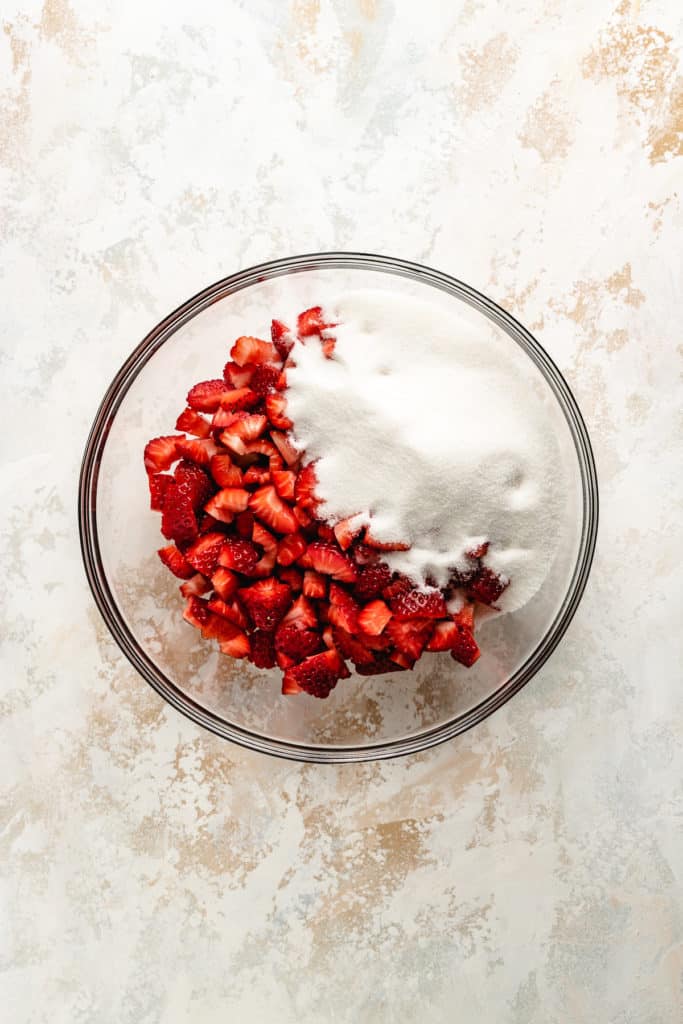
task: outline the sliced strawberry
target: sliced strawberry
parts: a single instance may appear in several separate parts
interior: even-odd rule
[[[358,625],[363,632],[373,635],[378,635],[382,633],[385,627],[392,617],[392,613],[384,601],[380,600],[374,600],[366,605],[362,610],[358,616]]]
[[[182,553],[174,544],[158,549],[157,554],[164,565],[179,579],[188,580],[195,574],[195,570]]]
[[[273,319],[271,325],[271,339],[279,354],[282,359],[286,359],[294,344],[294,340],[288,327],[281,321]]]
[[[274,391],[277,387],[281,371],[280,366],[276,366],[271,364],[261,364],[256,366],[253,372],[250,383],[251,389],[264,398]]]
[[[364,543],[375,550],[388,552],[391,551],[406,551],[410,549],[410,544],[398,540],[389,542],[380,541],[371,535],[369,528],[365,528]]]
[[[320,698],[326,698],[341,678],[348,678],[349,672],[339,655],[336,651],[329,650],[309,657],[299,664],[289,669],[285,674],[283,689],[292,682],[311,695]]]
[[[313,570],[306,570],[303,577],[303,592],[306,597],[317,599],[325,598],[327,591],[327,582],[324,576]]]
[[[212,532],[200,537],[185,553],[188,562],[199,572],[206,576],[211,576],[217,568],[219,556],[226,541],[225,534],[217,532]]]
[[[293,593],[300,593],[302,589],[304,574],[298,569],[293,566],[279,568],[278,575],[281,581],[288,584],[291,588]]]
[[[150,509],[156,511],[162,511],[164,497],[167,489],[173,482],[173,477],[167,474],[159,473],[148,475],[148,482],[150,494]]]
[[[461,663],[467,667],[471,667],[478,659],[481,652],[471,631],[463,627],[458,627],[458,637],[452,648],[451,653],[452,658]]]
[[[277,561],[280,565],[289,566],[293,564],[305,551],[307,547],[307,542],[301,533],[296,533],[285,536],[278,546]]]
[[[448,613],[443,596],[439,590],[422,590],[415,587],[407,591],[389,599],[389,606],[395,618],[400,620],[418,618],[431,618],[438,619],[446,617]]]
[[[248,610],[254,625],[258,628],[272,631],[280,621],[291,604],[291,589],[286,585],[272,578],[262,580],[248,588],[240,590],[240,596]]]
[[[235,594],[238,588],[239,582],[238,576],[233,572],[223,567],[218,567],[213,574],[211,578],[211,582],[215,591],[222,600],[227,601]]]
[[[223,379],[215,379],[199,383],[190,389],[187,396],[187,404],[192,410],[203,412],[215,412],[221,403],[221,399],[230,394],[230,389]]]
[[[426,650],[435,652],[451,650],[454,645],[457,641],[459,633],[458,626],[452,619],[438,620],[434,627],[431,638],[426,646]]]
[[[234,636],[229,639],[223,641],[219,644],[221,652],[235,659],[241,659],[249,656],[251,648],[249,639],[245,633],[238,631]]]
[[[312,462],[301,468],[297,476],[295,486],[295,497],[297,505],[303,508],[314,510],[319,503],[319,499],[316,496],[315,490],[318,484],[318,481],[315,469],[315,463]]]
[[[270,482],[271,476],[269,469],[260,467],[256,465],[250,465],[244,473],[244,482],[245,486],[254,487],[264,486]]]
[[[250,575],[259,559],[258,551],[250,541],[239,539],[229,540],[224,544],[219,557],[219,564],[223,567],[246,575]]]
[[[180,544],[191,542],[198,536],[198,525],[192,501],[186,486],[175,482],[167,488],[164,498],[164,505],[162,514],[161,531],[164,537]]]
[[[177,442],[186,439],[182,436],[162,436],[150,440],[144,448],[144,463],[147,473],[158,473],[169,468],[174,461],[179,458],[177,451]]]
[[[332,581],[329,590],[329,599],[330,603],[329,614],[329,622],[350,633],[355,633],[358,629],[358,615],[360,611],[360,606],[340,585]]]
[[[286,398],[281,394],[277,392],[267,394],[265,401],[266,412],[271,424],[278,429],[285,431],[290,429],[293,425],[292,420],[288,418],[285,412],[287,405]]]
[[[224,379],[228,383],[235,389],[245,388],[249,383],[251,379],[253,371],[253,366],[248,366],[242,367],[232,361],[228,361],[225,365],[223,372]]]
[[[334,527],[334,535],[342,550],[346,551],[360,533],[362,529],[362,523],[358,521],[359,516],[352,516],[338,522]]]
[[[331,576],[340,582],[354,583],[358,576],[354,565],[349,557],[330,545],[315,542],[310,544],[304,556],[302,556],[301,563],[305,568],[311,568],[320,573]]]
[[[193,596],[197,596],[209,592],[212,588],[211,581],[207,580],[203,575],[197,573],[181,585],[179,589],[182,595],[186,598]]]
[[[261,630],[256,630],[250,635],[251,651],[251,660],[254,665],[259,668],[269,669],[274,667],[276,662],[273,633]]]
[[[378,598],[386,587],[391,583],[392,573],[388,566],[384,563],[379,562],[374,564],[364,565],[358,571],[358,578],[354,588],[355,595],[363,602]]]
[[[277,353],[272,344],[250,336],[241,336],[233,345],[230,352],[231,358],[240,366],[247,364],[258,364],[274,362],[277,358]]]
[[[175,425],[177,430],[186,432],[199,438],[206,438],[210,436],[211,430],[211,424],[199,413],[188,407],[180,415],[177,420]]]
[[[206,511],[220,521],[231,522],[234,514],[245,511],[248,506],[250,495],[246,489],[235,487],[226,487],[217,492],[205,507]],[[227,512],[230,518],[223,518]]]
[[[290,501],[295,501],[295,486],[296,476],[292,471],[286,470],[273,470],[271,474],[272,481],[278,494],[283,500]]]
[[[242,483],[242,472],[233,462],[231,457],[227,454],[219,454],[213,456],[210,462],[210,472],[219,487],[239,487]]]
[[[302,595],[294,601],[291,607],[285,616],[283,621],[289,623],[297,623],[304,628],[316,628],[318,624],[317,617],[312,604],[307,598]]]
[[[297,321],[297,332],[300,338],[308,337],[315,334],[319,334],[324,328],[337,325],[325,322],[322,307],[316,306],[308,309],[299,315]]]
[[[210,614],[206,601],[192,594],[187,600],[183,614],[183,618],[192,625],[201,630],[209,620]]]
[[[227,391],[222,395],[220,403],[222,407],[236,411],[250,408],[257,404],[259,400],[259,396],[249,388],[243,387],[231,391]]]
[[[419,657],[430,638],[434,624],[432,619],[413,619],[402,621],[393,618],[386,627],[386,633],[398,650],[406,654],[415,661]]]
[[[293,445],[289,440],[285,434],[273,430],[271,433],[271,438],[285,462],[289,466],[295,465],[299,461],[301,454]]]
[[[288,534],[296,532],[298,528],[298,523],[290,507],[284,503],[273,486],[269,485],[260,488],[252,494],[249,500],[249,508],[265,523],[280,534]]]
[[[509,580],[496,574],[486,566],[482,566],[474,579],[467,587],[467,595],[471,600],[495,607],[495,603],[509,584]]]
[[[190,461],[200,466],[209,466],[211,458],[219,452],[219,448],[211,438],[203,439],[198,439],[194,438],[180,441],[176,445],[178,456]]]
[[[320,650],[322,645],[321,636],[315,631],[306,629],[295,623],[281,623],[275,633],[275,649],[286,654],[297,663]]]

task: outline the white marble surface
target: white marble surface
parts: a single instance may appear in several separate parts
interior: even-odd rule
[[[676,0],[595,0],[483,3],[467,0],[298,0],[173,4],[150,0],[4,0],[0,37],[2,256],[2,587],[0,1001],[11,1024],[184,1024],[188,1022],[427,1022],[665,1024],[679,1020],[683,993],[681,605],[681,218],[683,27]],[[561,647],[531,685],[483,726],[444,747],[399,762],[326,768],[274,761],[228,746],[170,711],[124,661],[93,608],[80,563],[75,518],[77,472],[85,437],[102,392],[133,345],[170,308],[219,276],[270,257],[331,247],[374,250],[426,262],[479,286],[529,325],[559,363],[583,407],[599,461],[603,513],[596,565],[583,603]]]

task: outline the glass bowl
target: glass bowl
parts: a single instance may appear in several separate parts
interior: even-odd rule
[[[79,493],[79,525],[85,569],[96,602],[116,642],[137,671],[171,705],[211,732],[257,751],[299,760],[318,762],[368,761],[416,752],[447,740],[479,723],[513,696],[542,666],[564,634],[581,598],[591,565],[597,531],[598,495],[595,468],[589,438],[579,409],[563,377],[541,346],[512,316],[472,288],[444,274],[413,263],[369,254],[321,253],[278,260],[244,270],[214,284],[172,312],[133,351],[107,390],[88,438],[82,466]],[[566,498],[557,555],[542,589],[518,612],[493,618],[481,626],[482,657],[469,671],[444,654],[422,657],[413,672],[353,678],[335,688],[328,700],[280,696],[280,671],[260,671],[244,661],[232,661],[183,621],[178,582],[160,563],[155,550],[162,545],[158,514],[150,511],[142,454],[147,439],[171,432],[190,384],[219,374],[231,343],[239,334],[264,334],[273,315],[322,303],[348,290],[367,287],[424,297],[461,317],[476,317],[491,332],[502,332],[547,402],[549,428],[556,432],[566,480]]]

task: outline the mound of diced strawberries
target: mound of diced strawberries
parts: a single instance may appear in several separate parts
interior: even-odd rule
[[[482,564],[488,544],[470,553],[471,569],[453,572],[447,589],[419,589],[409,579],[391,571],[381,554],[388,550],[405,550],[406,544],[383,545],[352,518],[332,524],[318,517],[315,466],[293,444],[286,403],[287,369],[296,337],[283,322],[272,320],[271,342],[243,335],[233,345],[221,378],[196,384],[187,395],[187,407],[176,420],[177,434],[153,438],[143,452],[153,510],[161,512],[161,533],[170,543],[157,552],[163,563],[181,581],[185,619],[232,658],[247,658],[260,669],[278,666],[283,672],[282,692],[327,697],[339,680],[350,677],[348,661],[361,676],[410,669],[424,651],[449,652],[456,661],[470,667],[481,653],[473,636],[475,603],[494,605],[507,583]],[[334,358],[334,324],[325,323],[321,307],[312,307],[298,316],[296,336],[303,343],[321,344],[327,358]],[[456,614],[449,614],[446,602],[457,590],[465,604]]]

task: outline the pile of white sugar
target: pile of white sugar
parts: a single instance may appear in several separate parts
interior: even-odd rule
[[[288,370],[288,413],[294,422],[293,437],[309,459],[317,459],[318,492],[324,503],[319,513],[331,522],[359,513],[378,540],[410,543],[410,551],[386,553],[388,564],[423,585],[430,578],[445,587],[451,568],[472,566],[464,553],[486,539],[491,544],[485,563],[511,580],[499,603],[502,610],[511,612],[528,601],[544,581],[555,553],[562,496],[560,458],[546,403],[511,341],[471,318],[456,320],[441,307],[386,291],[352,292],[325,307],[326,318],[339,324],[331,333],[337,338],[333,359],[326,359],[316,338],[294,346],[295,367]]]

